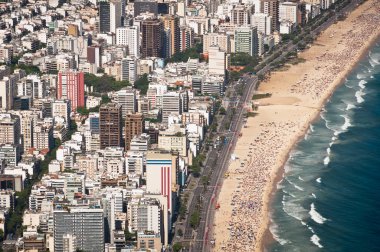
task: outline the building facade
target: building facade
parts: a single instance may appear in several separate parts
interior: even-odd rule
[[[122,127],[121,108],[119,104],[113,103],[109,103],[100,107],[99,114],[100,141],[100,148],[103,149],[107,147],[120,147],[122,143]]]
[[[62,210],[55,210],[53,214],[54,218],[54,252],[62,252],[66,251],[64,248],[66,243],[66,245],[71,243],[64,239],[70,234],[75,237],[76,248],[86,251],[97,251],[101,252],[104,251],[104,222],[103,209],[70,209],[70,211]]]
[[[57,92],[57,99],[66,99],[70,100],[71,104],[71,110],[75,112],[78,107],[85,107],[84,88],[84,73],[75,71],[65,71],[58,73]]]

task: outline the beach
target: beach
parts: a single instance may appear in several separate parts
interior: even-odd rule
[[[256,100],[260,104],[256,116],[248,118],[246,125],[242,130],[242,136],[238,141],[234,153],[238,159],[229,162],[228,175],[224,180],[217,200],[220,205],[220,209],[216,211],[212,233],[215,243],[214,251],[263,251],[263,244],[272,237],[268,231],[269,217],[269,205],[272,193],[277,183],[282,177],[284,164],[288,158],[289,152],[298,141],[308,131],[310,123],[318,117],[326,101],[345,78],[358,61],[368,50],[379,36],[380,32],[378,25],[380,21],[380,2],[376,0],[369,0],[349,14],[345,21],[340,21],[330,27],[320,35],[310,48],[299,54],[298,57],[305,59],[305,62],[290,66],[282,71],[272,72],[270,77],[259,85],[258,93],[271,93],[272,97]]]

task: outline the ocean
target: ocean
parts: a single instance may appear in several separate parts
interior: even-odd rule
[[[293,149],[285,166],[285,175],[278,184],[271,206],[271,221],[269,229],[275,239],[273,243],[266,246],[265,251],[308,252],[318,251],[339,252],[345,252],[380,251],[380,183],[380,42],[378,42],[360,62],[347,78],[345,82],[336,90],[325,106],[318,119],[310,127],[307,134]]]

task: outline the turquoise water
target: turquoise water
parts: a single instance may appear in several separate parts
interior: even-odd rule
[[[291,153],[288,161],[285,166],[285,176],[278,185],[272,206],[270,231],[277,241],[267,247],[266,251],[305,251],[309,252],[316,251],[343,252],[380,251],[380,184],[380,43],[377,43],[352,73],[348,77],[344,85],[338,88],[325,107],[318,120],[311,126],[304,140],[300,141]]]

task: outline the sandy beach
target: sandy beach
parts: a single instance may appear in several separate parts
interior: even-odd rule
[[[283,167],[293,146],[302,138],[309,128],[310,123],[317,118],[326,101],[345,78],[361,57],[366,54],[369,48],[380,35],[380,0],[368,0],[348,15],[347,19],[334,24],[321,34],[310,48],[299,54],[298,57],[307,60],[303,63],[289,66],[286,70],[273,72],[268,80],[260,84],[258,93],[271,93],[272,97],[258,100],[260,104],[257,116],[249,118],[238,142],[234,152],[238,159],[229,162],[228,175],[224,180],[218,198],[220,209],[216,211],[212,233],[215,243],[214,251],[263,251],[263,241],[271,236],[268,231],[269,219],[269,205],[271,196],[278,181],[284,172]]]

